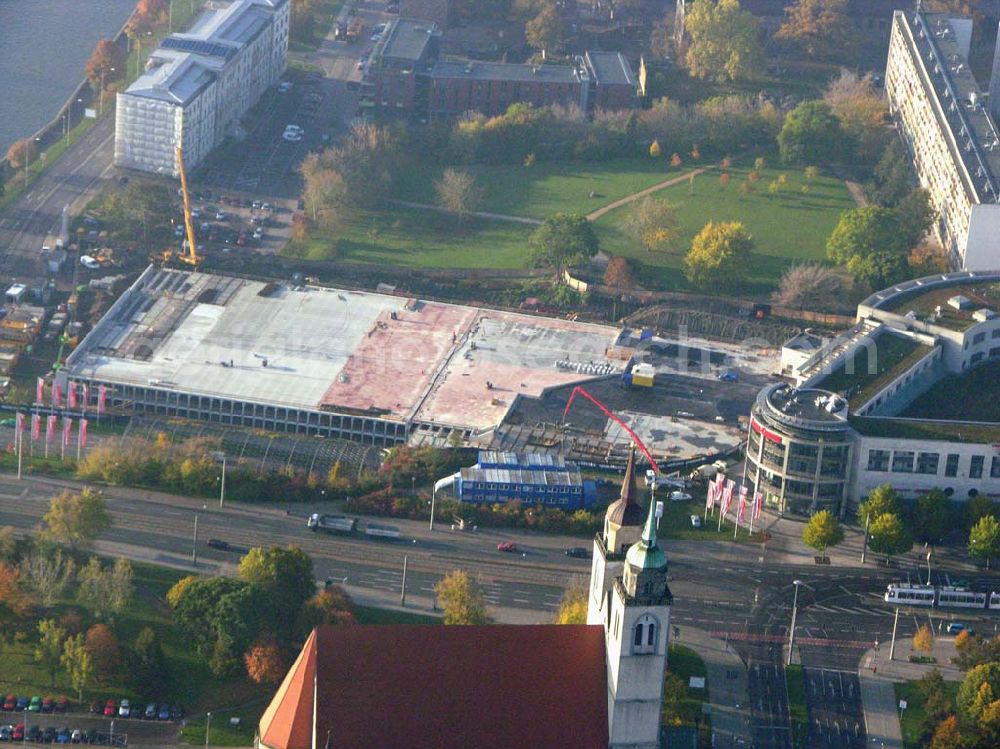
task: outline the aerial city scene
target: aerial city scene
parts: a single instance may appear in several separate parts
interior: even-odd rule
[[[1000,749],[1000,0],[137,0],[0,0],[0,749],[17,742],[215,749]]]

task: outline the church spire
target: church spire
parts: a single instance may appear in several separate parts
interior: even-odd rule
[[[642,536],[642,542],[646,545],[647,549],[652,549],[657,548],[657,528],[658,520],[656,517],[656,509],[655,492],[651,493],[649,510]]]
[[[635,450],[634,445],[630,450],[619,498],[609,506],[605,517],[607,522],[615,524],[618,528],[627,527],[633,527],[637,529],[642,525],[644,515],[641,505],[638,504],[635,471]]]
[[[651,495],[649,508],[641,539],[630,547],[626,555],[627,562],[637,571],[642,570],[657,570],[667,567],[667,558],[665,552],[657,545],[657,524],[655,495]]]

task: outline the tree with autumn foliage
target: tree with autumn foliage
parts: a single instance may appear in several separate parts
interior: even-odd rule
[[[5,157],[12,169],[17,170],[23,169],[35,161],[37,157],[37,147],[35,141],[31,138],[24,138],[13,143],[9,148]]]
[[[588,609],[588,589],[586,585],[578,581],[565,590],[556,617],[556,624],[586,624]]]
[[[445,575],[433,588],[444,613],[443,620],[445,625],[482,625],[491,623],[482,591],[464,570],[457,570]]]
[[[261,640],[251,646],[244,655],[244,661],[248,676],[255,682],[259,684],[271,684],[276,683],[285,675],[286,667],[280,648],[273,640]]]
[[[786,19],[773,37],[777,40],[791,43],[811,58],[823,60],[838,59],[849,57],[854,51],[856,34],[848,12],[848,0],[798,0],[794,4],[786,7]]]
[[[118,639],[110,627],[102,623],[93,625],[85,634],[85,646],[90,658],[95,674],[100,681],[107,684],[117,674],[122,664],[122,657]]]
[[[20,572],[17,568],[5,563],[0,563],[0,637],[5,637],[13,634],[16,622],[28,615],[33,607],[31,598],[27,594],[21,584]]]
[[[120,45],[111,40],[102,39],[97,44],[91,56],[85,66],[85,74],[93,89],[99,92],[102,82],[106,85],[123,77],[125,70],[126,57],[125,52]]]
[[[636,284],[631,262],[628,258],[621,256],[614,256],[609,261],[604,274],[604,282],[607,286],[625,289],[630,288]]]
[[[680,234],[680,227],[672,204],[665,200],[651,197],[646,197],[637,201],[625,217],[623,228],[627,234],[640,243],[648,253],[666,251]]]
[[[305,639],[314,627],[322,625],[346,625],[356,623],[350,598],[340,586],[330,585],[306,601],[299,614],[296,624],[296,631],[299,637]]]

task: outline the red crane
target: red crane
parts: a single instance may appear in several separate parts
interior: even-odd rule
[[[573,389],[567,403],[562,417],[564,422],[571,406],[578,394],[583,396],[592,403],[606,416],[618,424],[624,429],[639,448],[642,453],[649,461],[654,471],[659,475],[660,471],[656,462],[638,435],[620,418],[609,409],[598,399],[592,395],[581,386],[576,386]]]

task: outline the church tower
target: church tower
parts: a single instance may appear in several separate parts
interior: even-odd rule
[[[658,504],[651,498],[641,538],[627,549],[623,576],[614,578],[610,594],[609,615],[605,630],[608,671],[610,749],[657,749],[659,745],[663,683],[666,670],[672,596],[667,583],[668,559],[657,543]]]
[[[630,451],[619,499],[609,506],[606,513],[602,532],[595,534],[588,606],[588,624],[601,624],[607,629],[610,612],[610,595],[616,578],[622,578],[626,552],[630,546],[640,540],[644,516],[643,508],[638,504],[635,471],[635,452],[634,447]]]

